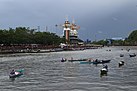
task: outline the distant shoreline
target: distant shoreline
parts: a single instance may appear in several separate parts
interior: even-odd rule
[[[25,53],[23,54],[28,53],[34,54],[33,53],[35,54],[36,52],[36,54],[39,53],[48,53],[55,52],[70,51],[83,51],[89,49],[94,49],[107,48],[111,50],[110,48],[113,47],[111,48],[116,47],[122,48],[121,49],[121,50],[125,49],[125,50],[129,49],[133,50],[136,49],[137,51],[137,46],[105,46],[101,47],[103,46],[98,47],[100,46],[94,47],[96,46],[92,47],[94,46],[90,47],[83,47],[79,48],[81,47],[73,48],[63,48],[65,49],[61,48],[56,48],[42,49],[23,49],[9,50],[4,49],[6,50],[0,50],[0,57],[3,57],[3,55],[9,55],[7,54],[11,55],[14,54],[12,55],[16,54],[14,55],[19,54]]]
[[[69,51],[80,51],[88,49],[96,49],[106,47],[110,48],[108,47],[121,47],[119,46],[109,46],[95,45],[86,45],[72,46],[67,46],[62,48],[59,46],[54,46],[48,45],[50,46],[44,45],[32,45],[34,46],[30,45],[18,45],[14,46],[0,46],[0,55],[6,54],[10,54],[23,53],[47,53],[54,52]],[[120,46],[123,47],[124,49],[128,49],[132,46]],[[136,48],[137,46],[132,47],[134,46],[131,47]]]
[[[0,52],[0,54],[8,54],[23,53],[46,53],[53,52],[68,51],[81,51],[79,50],[83,51],[81,50],[91,49],[95,49],[102,48],[102,46],[86,46],[82,47],[70,47],[62,48],[58,47],[44,48],[15,48],[13,47],[8,49],[4,48],[3,50],[1,47]]]

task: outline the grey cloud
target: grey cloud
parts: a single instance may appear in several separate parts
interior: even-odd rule
[[[42,30],[44,30],[45,26],[49,26],[50,31],[56,32],[55,31],[54,24],[63,24],[65,19],[65,16],[68,15],[70,21],[72,21],[72,16],[75,19],[77,24],[80,25],[79,36],[83,39],[89,39],[94,40],[94,37],[96,33],[97,35],[97,31],[101,31],[103,33],[99,33],[97,37],[100,39],[106,37],[116,36],[125,37],[129,31],[136,28],[137,27],[137,23],[135,20],[137,13],[137,9],[136,5],[137,1],[135,0],[0,0],[0,28],[4,28],[20,26],[25,26],[34,27],[41,26]],[[58,34],[61,35],[62,31],[61,29],[58,29]],[[84,32],[86,35],[85,37],[83,34]]]

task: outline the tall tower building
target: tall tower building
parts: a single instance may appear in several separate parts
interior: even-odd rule
[[[76,25],[74,21],[74,19],[72,23],[69,22],[67,18],[65,22],[63,25],[64,36],[66,40],[66,43],[69,44],[78,44],[78,34],[77,30],[79,29],[79,26]]]
[[[71,25],[70,24],[67,18],[64,24],[63,23],[64,36],[66,40],[67,45],[68,44],[70,40],[69,36],[70,36]]]

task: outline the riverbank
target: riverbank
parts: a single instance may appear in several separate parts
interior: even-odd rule
[[[59,47],[61,46],[1,46],[0,50],[0,54],[7,54],[22,53],[47,53],[52,52],[67,51],[80,51],[88,49],[95,49],[102,48],[102,46],[91,46],[87,45],[89,46],[69,46],[61,48]]]

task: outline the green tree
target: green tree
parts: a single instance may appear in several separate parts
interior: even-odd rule
[[[9,28],[9,30],[0,30],[0,44],[10,45],[13,44],[37,44],[52,45],[58,45],[62,42],[64,42],[64,38],[60,38],[59,36],[54,33],[46,32],[39,32],[41,31],[36,32],[35,29],[31,29],[28,27],[29,28],[23,27],[18,27],[15,29]]]
[[[135,30],[131,32],[126,41],[130,43],[129,44],[133,45],[137,45],[137,30]]]

